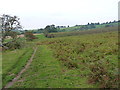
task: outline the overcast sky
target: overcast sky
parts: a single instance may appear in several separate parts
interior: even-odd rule
[[[108,21],[118,20],[118,3],[120,0],[0,0],[0,14],[4,14],[15,15],[19,17],[21,23],[25,30],[26,29],[30,29],[43,28],[47,25],[55,24],[56,26],[59,25],[63,25],[67,26],[68,25],[73,26],[77,24],[78,25],[85,24],[93,22],[100,22],[100,23]]]

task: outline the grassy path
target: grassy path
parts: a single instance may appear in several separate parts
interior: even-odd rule
[[[48,87],[56,87],[60,86],[61,83],[59,83],[60,81],[59,82],[60,74],[60,68],[59,64],[53,56],[52,58],[52,54],[51,52],[46,46],[42,45],[43,46],[39,46],[34,58],[32,63],[29,69],[22,75],[21,79],[19,79],[19,81],[12,87],[16,87],[20,88],[18,87],[24,88],[22,87],[27,88],[33,88]]]
[[[31,63],[36,52],[37,48],[34,48],[34,51],[31,57],[25,66],[26,67],[22,69],[14,79],[5,86],[5,88],[9,88],[10,87],[20,78],[21,74],[25,72],[28,68]]]
[[[77,88],[81,87],[84,88],[89,87],[93,87],[89,85],[86,82],[86,78],[80,76],[80,74],[79,70],[74,70],[76,69],[70,70],[68,70],[63,66],[61,64],[55,57],[54,59],[53,53],[54,52],[45,45],[40,45],[42,46],[39,46],[34,58],[33,57],[33,61],[30,66],[27,70],[27,71],[22,74],[20,79],[11,87],[14,88]]]
[[[111,33],[113,32],[108,32],[110,33],[98,34],[80,36],[69,37],[57,38],[42,40],[37,40],[31,43],[31,42],[28,44],[39,45],[35,54],[33,58],[33,60],[28,69],[21,73],[19,77],[14,83],[14,84],[10,85],[10,88],[86,88],[111,87],[115,87],[116,84],[117,86],[117,80],[116,76],[118,73],[118,65],[117,67],[118,59],[118,48],[117,50],[118,44],[119,46],[117,32]],[[7,59],[9,54],[8,52],[8,56],[5,52],[6,59],[4,59],[5,63],[9,63],[4,65],[4,67],[8,65],[8,66],[12,68],[4,68],[4,71],[8,73],[3,75],[4,76],[10,76],[12,73],[9,74],[7,71],[11,72],[10,69],[13,72],[21,72],[21,67],[19,70],[16,68],[20,67],[21,64],[20,61],[24,67],[27,62],[22,62],[30,59],[23,58],[23,60],[19,59],[17,59],[18,56],[12,60],[12,61],[17,62],[13,64],[9,62],[11,62],[11,60]],[[30,49],[25,51],[33,50],[31,54],[24,52],[27,56],[31,57],[33,51],[34,50]],[[22,52],[20,56],[23,55]],[[106,79],[106,75],[107,77],[109,79]],[[6,78],[4,79],[10,79],[8,78],[4,77]],[[39,38],[42,36],[38,36]],[[13,75],[16,76],[17,74]]]
[[[33,52],[33,49],[30,45],[30,47],[17,50],[11,51],[7,51],[2,53],[2,87],[6,87],[5,86],[7,83],[12,81],[17,75],[24,67],[26,63],[27,63],[31,56]]]

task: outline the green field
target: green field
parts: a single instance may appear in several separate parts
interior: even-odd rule
[[[91,29],[89,25],[77,25],[79,26],[75,26],[64,28],[62,28],[58,31],[64,32],[77,31],[83,31],[90,30]],[[104,27],[107,25],[111,25],[115,26],[113,27],[118,26],[119,23],[115,22],[114,23],[106,24],[94,25],[96,27],[92,29],[106,28]],[[83,29],[83,30],[80,28],[84,26],[87,26],[89,28],[85,29]],[[111,28],[111,27],[110,26],[110,28]]]
[[[3,68],[3,74],[2,72],[3,78],[3,87],[15,77],[24,67],[31,56],[33,52],[33,47],[38,47],[32,62],[27,70],[23,73],[19,79],[16,83],[10,87],[13,88],[101,88],[117,88],[118,86],[118,44],[119,46],[118,39],[118,33],[116,29],[114,28],[116,30],[110,30],[110,32],[103,32],[97,33],[96,30],[92,32],[86,32],[86,34],[77,34],[70,33],[69,35],[65,33],[57,33],[55,34],[59,35],[54,38],[45,38],[43,34],[37,35],[35,36],[39,38],[35,40],[27,43],[27,47],[20,49],[9,51],[4,51],[2,56],[3,56],[2,62]]]

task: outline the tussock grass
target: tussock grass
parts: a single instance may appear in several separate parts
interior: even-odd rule
[[[27,71],[27,72],[24,73],[21,78],[12,88],[17,88],[15,87],[20,88],[18,87],[23,88],[69,88],[82,87],[80,88],[90,87],[90,85],[87,85],[86,82],[86,78],[82,77],[81,79],[82,74],[80,77],[79,72],[80,74],[79,70],[68,70],[66,67],[62,66],[60,62],[55,58],[54,59],[53,53],[54,52],[50,50],[52,49],[50,49],[45,45],[41,45],[43,46],[39,46],[36,54],[32,63],[30,67]]]
[[[29,59],[32,54],[33,50],[30,46],[29,48],[25,48],[12,51],[6,51],[2,53],[2,76],[3,84],[2,82],[3,86],[3,87],[10,81],[20,72],[22,68],[24,68],[25,65]]]
[[[110,27],[98,28],[94,29],[90,30],[92,29],[88,30],[79,31],[69,32],[64,32],[54,33],[52,34],[56,37],[61,37],[72,36],[76,36],[88,34],[93,34],[102,33],[114,31],[118,31],[118,27],[117,26],[115,27]]]
[[[28,44],[32,44],[34,47],[34,44],[38,45],[38,49],[36,53],[32,63],[27,71],[24,73],[22,75],[18,82],[13,85],[12,88],[101,88],[117,88],[119,83],[118,74],[119,76],[118,69],[118,44],[119,46],[118,39],[118,34],[117,29],[114,30],[109,28],[109,29],[105,30],[109,32],[99,33],[92,33],[78,34],[78,36],[71,36],[67,37],[65,33],[65,35],[62,35],[66,37],[49,38],[45,38],[41,36],[38,35],[39,39],[36,39],[38,40],[32,42],[28,42]],[[5,61],[8,62],[9,70],[11,66],[15,65],[17,59],[15,59],[15,61],[13,60],[14,64],[10,65],[10,61]],[[3,71],[7,71],[7,69]],[[97,31],[96,29],[95,32]],[[14,68],[13,71],[14,73]]]

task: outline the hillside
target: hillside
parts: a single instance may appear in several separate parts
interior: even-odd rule
[[[54,37],[61,37],[72,36],[76,36],[88,34],[92,34],[103,33],[107,32],[118,31],[118,27],[116,26],[112,27],[108,27],[98,28],[88,30],[84,30],[80,31],[82,30],[77,31],[65,32],[54,33],[48,34],[51,35],[51,34],[54,35]]]
[[[91,24],[83,25],[78,25],[70,27],[62,28],[59,30],[62,32],[77,31],[80,31],[94,29],[107,27],[111,27],[118,26],[118,22],[112,22],[110,23],[101,23],[103,24],[92,23],[92,26]]]
[[[13,85],[10,85],[10,88],[117,88],[118,82],[118,52],[118,48],[117,48],[119,44],[118,41],[118,32],[112,28],[110,32],[106,32],[96,33],[96,32],[89,34],[86,30],[86,34],[79,35],[75,36],[71,36],[67,37],[66,33],[63,37],[49,38],[45,38],[43,34],[37,35],[38,39],[35,40],[30,42],[30,41],[26,43],[27,46],[22,49],[13,50],[11,51],[7,51],[3,52],[3,61],[2,59],[3,67],[3,87],[7,85],[8,83],[13,81],[18,75],[20,71],[22,71],[29,61],[28,61],[33,53],[33,47],[37,47],[36,53],[35,53],[33,58],[32,61],[27,69],[20,76],[16,81],[14,81]],[[61,33],[57,33],[58,35],[60,34],[61,36]]]
[[[118,21],[113,21],[115,22],[111,22],[107,23],[109,22],[103,23],[99,24],[101,23],[94,23],[83,25],[77,25],[69,27],[63,26],[55,26],[55,27],[57,30],[57,32],[67,32],[80,31],[88,30],[100,28],[109,27],[114,27],[118,26],[119,23],[120,25],[120,22]],[[39,29],[25,30],[15,31],[21,33],[23,34],[25,31],[32,31],[34,33],[43,33],[45,28],[41,28]],[[51,33],[53,33],[52,31]]]

